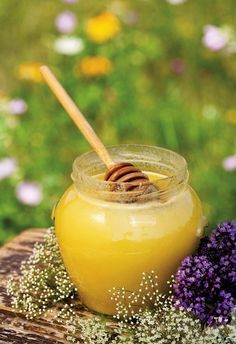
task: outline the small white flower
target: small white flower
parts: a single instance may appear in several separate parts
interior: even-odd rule
[[[16,196],[19,201],[24,204],[31,206],[35,206],[41,203],[43,196],[41,187],[38,183],[32,182],[26,182],[26,181],[18,184],[16,190]]]
[[[16,99],[12,99],[8,104],[8,110],[10,113],[11,114],[16,115],[20,115],[27,111],[28,107],[26,103],[23,99],[18,98]]]
[[[17,161],[13,158],[5,158],[0,160],[0,180],[2,180],[8,177],[9,177],[16,171],[17,167]]]
[[[57,53],[67,55],[75,55],[81,52],[84,48],[84,44],[83,39],[72,36],[62,36],[54,41],[54,49]]]
[[[183,3],[187,1],[188,0],[166,0],[169,4],[176,5],[182,4]]]
[[[231,155],[224,159],[222,164],[224,169],[227,171],[235,171],[236,169],[236,155]]]
[[[204,35],[202,41],[204,46],[213,51],[218,51],[223,49],[224,48],[225,48],[229,41],[229,37],[226,31],[219,27],[212,25],[206,25],[204,28]]]

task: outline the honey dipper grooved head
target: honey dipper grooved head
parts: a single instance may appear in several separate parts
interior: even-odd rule
[[[139,188],[139,189],[143,187],[143,193],[151,183],[148,178],[140,169],[136,167],[132,164],[127,162],[118,162],[120,163],[115,163],[106,173],[103,180],[107,181],[119,183],[120,182],[124,186],[124,190],[127,191],[131,191]],[[119,184],[117,185],[113,184],[111,188],[111,191],[119,191]],[[127,185],[126,185],[122,183],[127,183]]]

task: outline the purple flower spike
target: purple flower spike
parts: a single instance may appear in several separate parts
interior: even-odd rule
[[[75,15],[73,12],[69,11],[66,11],[61,13],[57,16],[55,24],[57,29],[60,33],[67,34],[69,34],[73,32],[74,31],[77,24],[77,20]]]
[[[227,171],[232,171],[236,170],[236,155],[231,155],[233,156],[230,156],[223,160],[223,168]]]
[[[42,192],[40,185],[34,182],[26,182],[26,181],[18,184],[16,190],[16,196],[18,200],[22,203],[26,205],[33,206],[35,206],[41,203],[43,197]]]
[[[9,177],[16,171],[17,167],[17,161],[13,158],[5,158],[0,160],[0,180],[2,180],[8,177]]]
[[[182,262],[177,272],[174,287],[174,303],[177,308],[183,307],[185,309],[189,309],[203,322],[209,325],[218,325],[228,323],[231,319],[231,315],[236,305],[236,222],[225,222],[217,226],[217,228],[210,236],[202,239],[197,253],[195,256],[185,258]]]
[[[16,115],[20,115],[26,112],[28,108],[27,104],[26,103],[24,100],[19,98],[20,99],[15,99],[11,100],[8,104],[8,110],[11,114]]]

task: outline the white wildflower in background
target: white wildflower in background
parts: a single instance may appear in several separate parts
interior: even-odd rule
[[[41,187],[38,183],[34,182],[30,182],[24,181],[18,184],[16,188],[16,196],[18,200],[22,203],[26,205],[33,206],[40,204],[43,198],[42,188]]]
[[[0,160],[0,180],[2,180],[13,175],[16,172],[18,164],[16,160],[16,159],[7,157],[9,158],[4,158]]]
[[[229,38],[226,31],[221,28],[213,25],[206,25],[204,28],[204,35],[202,41],[204,46],[213,51],[217,51],[221,50],[226,47],[227,43],[229,42]]]
[[[57,53],[67,55],[75,55],[81,52],[84,48],[84,43],[82,39],[80,38],[75,37],[71,36],[63,36],[55,40],[54,45],[54,49]]]
[[[236,171],[236,155],[231,155],[224,159],[222,163],[223,167],[226,171]]]
[[[11,114],[16,115],[20,115],[26,112],[28,108],[27,104],[26,103],[23,99],[18,98],[16,99],[12,99],[8,104],[8,112]]]
[[[213,52],[223,52],[226,54],[232,54],[236,52],[236,33],[233,27],[232,27],[228,25],[223,25],[222,27],[218,27],[214,25],[206,25],[203,30],[204,34],[202,39],[203,45]]]
[[[68,34],[71,33],[75,30],[77,23],[76,15],[73,12],[69,11],[65,11],[63,12],[62,12],[56,17],[55,24],[58,31],[64,34]]]
[[[166,0],[169,4],[176,5],[178,5],[186,2],[188,0]]]

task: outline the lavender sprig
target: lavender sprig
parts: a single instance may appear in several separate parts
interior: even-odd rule
[[[209,238],[202,238],[197,254],[193,256],[187,257],[183,260],[176,274],[176,280],[173,286],[174,294],[174,303],[177,308],[182,307],[185,309],[189,309],[203,322],[209,325],[230,323],[231,315],[235,307],[236,288],[235,284],[236,280],[236,222],[225,222],[222,224],[218,225],[217,229],[213,232]]]

